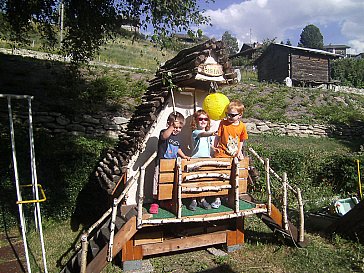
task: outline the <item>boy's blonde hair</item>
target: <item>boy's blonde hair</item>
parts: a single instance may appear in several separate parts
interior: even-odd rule
[[[176,121],[177,121],[183,125],[185,124],[185,119],[183,115],[181,113],[177,112],[173,113],[173,112],[168,116],[167,123],[170,124]]]
[[[228,112],[233,109],[235,109],[238,113],[243,114],[245,108],[243,104],[238,100],[232,100],[229,104],[226,110]]]
[[[197,110],[193,115],[193,117],[191,121],[191,129],[193,130],[197,129],[197,126],[198,122],[196,121],[199,116],[201,115],[205,115],[207,116],[209,120],[207,121],[207,125],[205,129],[207,131],[211,130],[210,129],[210,120],[209,115],[205,112],[207,111],[205,111],[201,109],[202,110]]]

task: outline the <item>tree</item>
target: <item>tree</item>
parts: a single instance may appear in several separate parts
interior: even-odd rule
[[[93,57],[107,40],[113,38],[120,28],[120,18],[128,20],[139,20],[139,27],[144,30],[151,26],[156,37],[169,36],[172,32],[190,31],[192,25],[208,24],[209,18],[203,16],[196,0],[176,0],[172,1],[158,0],[122,0],[118,1],[106,0],[0,0],[0,7],[8,23],[10,34],[7,38],[15,42],[26,43],[30,41],[28,36],[31,30],[37,28],[45,39],[43,44],[54,47],[57,41],[56,36],[57,13],[60,3],[64,3],[64,22],[65,36],[62,42],[62,50],[65,55],[71,55],[74,61],[84,61]],[[207,3],[215,0],[203,0]]]
[[[323,47],[323,37],[319,29],[319,28],[312,24],[310,24],[305,27],[301,33],[300,37],[300,41],[298,45],[298,46],[317,49],[322,49]]]
[[[239,49],[238,43],[236,38],[231,35],[228,31],[225,31],[223,35],[222,36],[222,40],[225,44],[229,55],[232,55],[237,53]]]

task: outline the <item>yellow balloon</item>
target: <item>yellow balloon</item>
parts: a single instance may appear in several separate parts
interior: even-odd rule
[[[220,120],[224,118],[225,116],[225,110],[227,106],[228,106],[230,102],[229,100],[224,94],[220,93],[213,93],[211,94],[210,94],[204,99],[202,107],[207,113],[211,119],[216,120]]]

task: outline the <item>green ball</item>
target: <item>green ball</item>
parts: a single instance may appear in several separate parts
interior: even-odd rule
[[[214,93],[207,95],[203,102],[202,108],[206,111],[210,118],[214,120],[220,120],[224,118],[225,116],[225,111],[227,106],[229,105],[230,101],[224,94],[220,93]]]

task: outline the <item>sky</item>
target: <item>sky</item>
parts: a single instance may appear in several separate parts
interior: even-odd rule
[[[352,54],[364,53],[364,0],[216,0],[215,3],[207,3],[203,0],[198,0],[199,6],[207,11],[203,14],[211,18],[212,27],[208,26],[199,26],[208,37],[214,37],[217,39],[221,39],[223,33],[227,31],[233,36],[237,38],[240,47],[245,43],[261,42],[264,40],[276,38],[276,42],[280,43],[282,40],[285,44],[288,38],[293,46],[297,46],[300,39],[300,34],[305,26],[312,24],[319,28],[324,40],[324,45],[333,44],[347,45],[351,48],[346,51]]]

